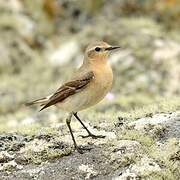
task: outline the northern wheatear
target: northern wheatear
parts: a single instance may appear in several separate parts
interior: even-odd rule
[[[74,144],[75,150],[76,148],[79,152],[83,152],[81,148],[77,146],[70,124],[72,115],[79,121],[88,134],[87,136],[83,136],[81,137],[103,138],[106,136],[92,134],[84,124],[76,113],[82,110],[94,105],[101,101],[112,87],[113,75],[111,67],[107,59],[110,51],[121,47],[117,46],[111,46],[105,42],[96,42],[89,45],[86,50],[83,62],[81,66],[75,73],[71,80],[65,83],[53,94],[47,97],[43,98],[27,103],[27,105],[38,104],[43,106],[40,111],[50,106],[55,105],[61,109],[70,113],[66,121],[68,127]]]

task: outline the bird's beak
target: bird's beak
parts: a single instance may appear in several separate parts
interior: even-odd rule
[[[107,48],[105,48],[106,51],[110,51],[115,49],[122,48],[119,46],[111,46]]]

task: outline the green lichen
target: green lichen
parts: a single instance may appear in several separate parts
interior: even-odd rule
[[[122,139],[133,140],[140,142],[144,147],[151,147],[154,143],[154,139],[149,135],[141,132],[137,130],[131,129],[133,130],[129,129],[131,130],[127,129],[125,129],[122,131],[119,130],[118,134],[116,135],[118,135],[118,139]]]
[[[60,150],[46,149],[41,152],[34,152],[30,151],[26,152],[24,156],[22,156],[22,161],[25,161],[29,163],[40,164],[43,162],[44,162],[56,159],[57,158],[59,158],[70,155],[72,151],[69,147],[69,149],[67,148],[68,149]]]
[[[174,180],[179,179],[180,175],[179,165],[180,167],[179,158],[180,156],[178,155],[179,149],[179,144],[178,139],[175,138],[169,139],[168,140],[165,144],[161,144],[161,146],[154,145],[150,148],[148,153],[150,157],[151,157],[159,164],[162,169],[161,171],[152,173],[147,176],[151,178],[149,179],[159,179],[157,180],[164,179],[169,179],[167,180],[176,179]],[[142,174],[142,177],[145,177],[145,173],[146,173],[145,171],[143,176]]]

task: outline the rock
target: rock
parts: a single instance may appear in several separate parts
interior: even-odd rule
[[[23,170],[23,172],[28,173],[30,177],[34,179],[38,179],[38,175],[43,172],[43,167],[38,167],[31,169],[27,170]]]
[[[21,148],[20,153],[26,153],[30,152],[34,153],[32,152],[36,153],[44,151],[49,145],[47,142],[47,141],[40,139],[35,139],[29,143],[26,143],[25,147],[23,148]]]
[[[127,173],[126,170],[128,171],[126,167],[128,167],[135,163],[138,158],[142,156],[142,147],[140,143],[136,141],[128,140],[121,140],[119,141],[118,141],[116,146],[112,148],[114,149],[113,150],[110,156],[111,156],[111,163],[116,162],[119,167],[118,172],[118,174]],[[116,177],[115,175],[114,179],[118,179],[120,177]],[[123,174],[124,177],[128,175]],[[120,172],[122,173],[119,173]],[[132,173],[131,174],[132,176]]]
[[[14,159],[14,155],[10,155],[7,151],[0,151],[0,163],[8,162],[9,161]]]
[[[120,180],[135,179],[133,180],[138,179],[144,175],[146,175],[148,178],[148,174],[150,174],[154,172],[161,171],[161,169],[159,165],[152,159],[147,157],[148,156],[144,156],[137,164],[132,165],[131,164],[129,168],[128,168],[119,176],[114,177],[115,180]]]
[[[131,168],[131,171],[136,173],[137,174],[142,174],[146,172],[153,172],[160,171],[161,169],[159,165],[152,159],[147,157],[148,156],[146,156],[142,158],[140,162],[135,165],[134,164]]]
[[[8,171],[6,172],[11,171],[14,169],[18,170],[19,168],[19,170],[23,168],[23,166],[22,165],[18,165],[13,159],[12,161],[10,161],[6,163],[4,163],[4,164],[0,166],[0,171]]]
[[[126,179],[136,180],[137,179],[137,175],[134,173],[130,172],[129,168],[128,170],[127,168],[126,172],[122,173],[122,175],[114,177],[113,180],[128,180]]]
[[[145,174],[147,177],[149,172],[149,174],[150,174],[154,172],[161,171],[161,169],[159,165],[155,162],[154,161],[154,160],[145,156],[145,157],[142,158],[139,163],[135,164],[136,165],[132,165],[123,173],[119,177],[115,177],[115,179],[119,180],[134,179],[134,180],[137,179]]]
[[[14,152],[15,151],[19,151],[21,147],[23,147],[25,144],[25,142],[29,141],[29,137],[24,135],[24,137],[22,134],[12,133],[7,134],[9,133],[5,134],[1,134],[0,137],[0,151],[10,151]]]
[[[128,123],[127,127],[134,128],[142,132],[145,132],[149,134],[153,137],[159,138],[159,140],[163,141],[171,137],[173,137],[180,138],[180,130],[179,132],[180,124],[180,114],[178,110],[177,112],[169,113],[164,113],[156,114],[151,117],[147,117],[141,118],[135,121]]]
[[[94,170],[92,165],[85,165],[83,164],[78,167],[79,169],[79,171],[81,171],[85,173],[86,173],[85,179],[89,179],[92,178],[92,177],[97,175],[97,172]]]
[[[138,130],[142,130],[148,125],[152,125],[165,124],[163,125],[171,123],[175,121],[179,121],[179,117],[178,112],[176,112],[169,114],[170,113],[165,114],[167,113],[155,114],[155,115],[151,117],[147,117],[141,118],[135,121],[129,123],[128,125],[133,127]]]
[[[114,152],[116,152],[118,154],[126,153],[130,153],[130,152],[132,153],[139,150],[141,148],[141,144],[139,142],[130,140],[121,140],[117,142],[117,145],[115,149],[114,148]]]

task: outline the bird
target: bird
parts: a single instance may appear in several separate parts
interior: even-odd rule
[[[71,126],[71,119],[73,115],[76,118],[87,132],[89,134],[86,136],[81,136],[84,138],[88,137],[97,138],[106,138],[102,135],[96,135],[91,132],[85,125],[79,117],[78,112],[88,108],[95,105],[101,101],[111,89],[113,80],[113,74],[112,69],[108,60],[108,57],[111,51],[120,48],[120,46],[111,46],[106,42],[102,41],[98,41],[89,44],[85,51],[84,57],[81,65],[75,72],[72,76],[69,81],[66,82],[62,85],[52,94],[46,97],[42,98],[26,103],[27,106],[31,105],[38,104],[43,107],[39,110],[41,111],[51,106],[55,105],[56,107],[61,109],[69,113],[66,119],[66,123],[68,128],[75,148],[80,154],[84,151],[83,147],[77,145]]]

